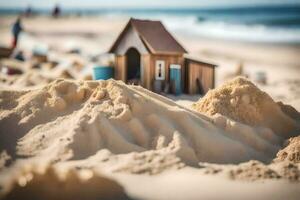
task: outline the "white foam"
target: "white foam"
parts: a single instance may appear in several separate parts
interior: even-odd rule
[[[219,21],[198,21],[196,17],[189,16],[187,17],[182,17],[179,19],[176,17],[163,18],[163,21],[170,31],[175,31],[196,36],[202,36],[212,38],[231,40],[236,40],[250,42],[280,43],[300,43],[300,29],[287,29],[282,28],[268,27],[261,25],[251,25],[235,24],[231,24]]]

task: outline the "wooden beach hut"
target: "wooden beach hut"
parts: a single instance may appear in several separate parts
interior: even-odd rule
[[[215,65],[199,61],[186,57],[187,52],[183,46],[172,36],[160,21],[141,20],[131,18],[110,49],[109,52],[115,55],[115,62],[114,66],[115,70],[114,78],[132,84],[137,84],[155,92],[159,86],[165,91],[169,88],[176,87],[176,89],[170,91],[182,91],[189,94],[206,93],[209,89],[214,87],[214,72]]]

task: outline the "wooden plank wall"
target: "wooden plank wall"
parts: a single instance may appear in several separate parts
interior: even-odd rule
[[[208,89],[213,89],[214,87],[214,67],[204,66],[203,65],[202,72],[202,78],[201,82],[204,90],[204,93],[206,93],[210,90]]]
[[[143,73],[141,82],[142,86],[150,90],[151,89],[151,85],[150,70],[150,66],[151,56],[150,54],[146,54],[141,56],[141,66],[143,69],[142,68]]]
[[[126,66],[126,56],[122,56],[124,55],[120,56],[115,56],[115,79],[118,80],[122,80],[122,81],[126,82],[127,67]]]
[[[153,84],[154,79],[155,81],[155,65],[157,60],[161,60],[165,61],[165,81],[169,82],[170,81],[169,77],[170,67],[171,64],[177,64],[181,65],[181,71],[182,79],[181,84],[182,82],[182,89],[184,86],[185,75],[184,77],[185,71],[184,59],[183,55],[150,55],[150,60],[149,75],[148,73],[149,77],[147,84],[147,89],[150,89],[151,91]]]
[[[198,67],[197,63],[189,62],[187,64],[188,69],[188,73],[187,80],[188,78],[187,84],[188,82],[188,93],[191,94],[198,94],[199,92],[197,85],[196,79],[202,77],[202,67]]]
[[[187,78],[188,78],[187,84],[188,82],[187,92],[190,94],[199,94],[200,92],[197,82],[197,78],[199,79],[203,90],[204,94],[208,92],[208,90],[214,88],[214,67],[212,66],[199,63],[198,62],[188,61],[187,64],[188,70],[188,74]]]

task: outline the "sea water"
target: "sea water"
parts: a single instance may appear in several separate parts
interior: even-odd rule
[[[277,43],[300,44],[300,5],[277,6],[263,6],[237,7],[199,8],[170,8],[159,9],[155,8],[123,9],[96,9],[92,8],[80,9],[62,8],[63,15],[75,15],[79,16],[86,15],[93,15],[110,18],[113,17],[132,17],[146,19],[161,20],[170,31],[197,36],[220,39],[233,40],[248,42],[273,43]],[[15,14],[21,12],[21,9],[0,9],[0,14]],[[52,10],[43,9],[35,9],[34,12],[38,14],[49,14]]]

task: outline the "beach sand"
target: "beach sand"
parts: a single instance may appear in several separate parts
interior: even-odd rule
[[[99,54],[105,52],[128,20],[123,18],[81,17],[69,17],[58,19],[53,19],[46,17],[36,17],[24,20],[24,25],[28,32],[22,35],[20,45],[28,55],[36,46],[47,47],[50,55],[63,62],[56,64],[48,62],[35,68],[36,61],[21,62],[13,60],[1,60],[2,65],[10,65],[21,70],[24,74],[11,76],[1,75],[0,94],[0,198],[7,199],[63,199],[71,199],[82,197],[93,199],[250,199],[298,199],[300,192],[299,134],[300,130],[300,68],[297,56],[299,52],[298,46],[283,46],[255,44],[245,44],[229,41],[213,41],[209,39],[190,37],[181,33],[174,33],[181,43],[195,56],[218,64],[216,80],[217,88],[211,91],[203,97],[199,95],[165,96],[158,95],[138,86],[130,86],[116,80],[100,81],[84,80],[86,60],[85,54]],[[15,17],[2,17],[0,23],[0,42],[5,45],[10,44],[9,25]],[[65,52],[78,47],[82,51],[82,55],[71,55]],[[266,84],[257,79],[257,73],[263,73],[266,78]]]
[[[212,91],[195,105],[201,112],[182,107],[168,99],[137,86],[129,86],[119,81],[75,81],[57,80],[39,89],[20,91],[1,91],[1,112],[0,119],[1,137],[2,163],[0,179],[3,190],[2,195],[18,197],[33,194],[39,197],[48,184],[62,184],[66,186],[66,198],[73,198],[72,188],[80,187],[81,181],[89,186],[90,195],[102,196],[115,194],[94,191],[102,182],[102,176],[110,178],[120,183],[128,193],[126,195],[123,189],[119,189],[118,195],[139,198],[161,199],[170,198],[180,199],[176,191],[173,196],[165,191],[174,190],[182,179],[198,183],[217,184],[221,189],[229,188],[225,192],[214,195],[213,200],[222,197],[231,198],[232,196],[228,191],[233,190],[239,182],[246,184],[234,198],[238,199],[243,195],[255,190],[256,199],[265,199],[270,197],[270,189],[279,184],[285,186],[276,192],[281,195],[288,191],[287,197],[294,200],[299,193],[299,159],[283,159],[280,151],[275,163],[271,162],[282,147],[285,139],[297,135],[300,130],[299,122],[300,116],[299,112],[286,112],[267,95],[250,82],[243,78],[237,78],[222,87]],[[235,99],[247,110],[249,115],[241,116],[239,106],[227,107],[230,111],[222,111],[215,102],[219,100],[221,105],[226,105],[227,100]],[[209,197],[213,195],[212,190],[198,192],[195,186],[191,186],[195,192],[184,193],[192,189],[185,187],[178,192],[193,198],[199,195]],[[299,143],[291,141],[292,147],[282,150],[289,154],[299,156]],[[147,184],[160,180],[161,192]],[[237,92],[242,88],[248,88],[252,92],[247,91],[235,94],[228,91],[228,87]],[[56,185],[53,189],[54,198],[62,193]],[[145,190],[136,186],[136,179],[139,174],[138,180]],[[265,189],[256,190],[260,185],[262,180],[265,182],[260,186]],[[251,98],[246,99],[244,94],[251,94]],[[207,106],[206,99],[214,104]],[[82,189],[81,195],[89,189]],[[211,108],[217,113],[210,113]],[[257,104],[250,101],[259,100]]]
[[[293,106],[300,111],[300,97],[299,84],[300,64],[299,63],[300,45],[248,43],[235,41],[228,41],[192,36],[184,33],[170,30],[178,40],[189,52],[193,56],[202,60],[217,64],[216,75],[215,81],[217,86],[223,83],[227,80],[237,75],[246,75],[251,81],[255,82],[258,73],[265,73],[267,84],[263,84],[255,83],[277,101],[282,101]],[[21,37],[20,48],[33,50],[36,47],[46,47],[50,49],[67,51],[71,49],[79,48],[83,53],[97,55],[107,51],[120,32],[127,22],[128,18],[124,17],[102,17],[104,16],[68,17],[54,19],[44,16],[39,17],[27,18],[22,21],[26,31]],[[0,45],[11,45],[10,27],[16,16],[3,16],[0,20]],[[182,105],[191,105],[191,101],[196,101],[194,100],[201,96],[193,97],[182,96],[179,100]]]

